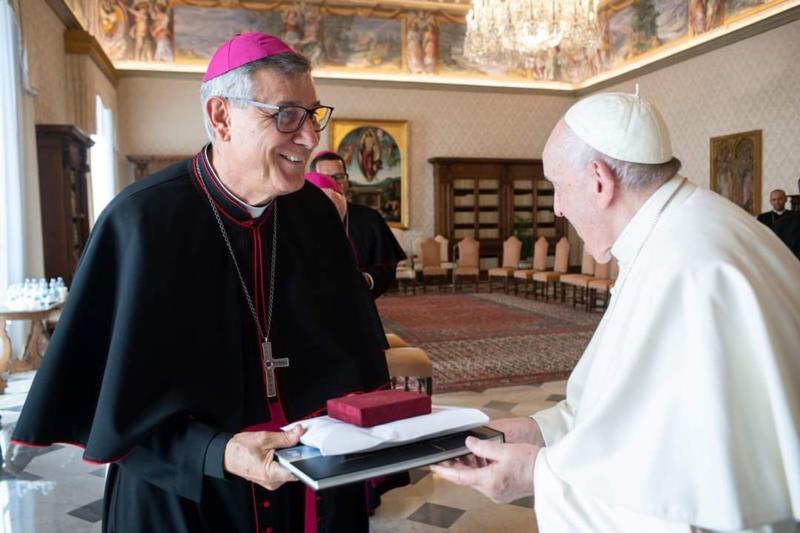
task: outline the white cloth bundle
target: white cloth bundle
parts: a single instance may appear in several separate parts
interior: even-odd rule
[[[487,424],[490,418],[478,409],[458,408],[437,408],[430,414],[409,418],[371,427],[360,427],[325,416],[295,422],[281,428],[287,432],[300,423],[307,431],[301,438],[301,444],[318,448],[323,456],[347,454],[380,449],[475,428]]]

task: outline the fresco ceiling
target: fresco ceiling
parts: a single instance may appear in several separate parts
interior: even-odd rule
[[[766,19],[800,9],[800,0],[600,0],[598,11],[601,45],[594,53],[559,58],[554,52],[539,54],[532,68],[526,70],[478,65],[464,59],[465,16],[470,6],[468,0],[423,1],[403,0],[368,4],[355,0],[296,2],[241,0],[64,0],[81,25],[96,38],[118,70],[202,72],[215,47],[238,32],[259,31],[275,34],[312,60],[315,76],[321,77],[574,90],[590,86],[700,45]]]

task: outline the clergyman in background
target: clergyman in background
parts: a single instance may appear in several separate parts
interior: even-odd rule
[[[381,296],[393,283],[398,263],[407,257],[380,213],[372,208],[351,202],[347,202],[347,210],[344,218],[345,230],[353,244],[357,255],[359,268],[363,274],[374,298]],[[349,182],[345,161],[340,155],[332,151],[324,151],[317,154],[311,162],[310,170],[331,176],[340,186],[343,194],[347,195]]]

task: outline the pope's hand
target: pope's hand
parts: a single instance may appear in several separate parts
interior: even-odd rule
[[[538,424],[534,419],[527,417],[522,417],[518,418],[510,418],[494,420],[489,423],[488,426],[504,434],[505,442],[510,443],[519,443],[532,444],[539,447],[545,446],[544,440]]]
[[[239,433],[233,436],[227,443],[224,454],[224,468],[228,472],[260,485],[269,490],[275,490],[285,483],[291,481],[296,481],[295,477],[277,463],[274,459],[275,450],[297,445],[305,430],[299,425],[287,432],[274,432],[264,431]]]
[[[442,465],[435,465],[430,468],[437,475],[456,484],[470,486],[481,492],[497,503],[507,503],[533,494],[533,483],[534,463],[541,447],[532,444],[512,443],[500,443],[468,437],[465,444],[475,457],[467,462],[456,462],[452,461]]]

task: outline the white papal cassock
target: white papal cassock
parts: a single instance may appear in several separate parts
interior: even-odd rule
[[[535,506],[540,532],[604,531],[641,532],[712,530],[794,531],[800,516],[800,263],[770,231],[734,204],[677,176],[660,187],[637,212],[614,244],[611,252],[620,262],[620,271],[607,312],[567,384],[566,401],[534,415],[546,442],[535,464]]]

